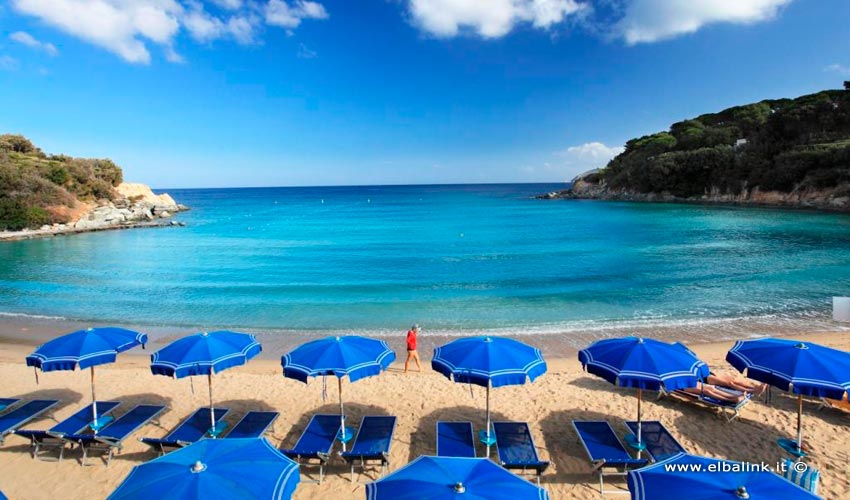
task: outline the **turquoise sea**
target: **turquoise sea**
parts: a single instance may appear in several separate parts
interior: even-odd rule
[[[531,199],[563,185],[509,185],[404,186],[170,190],[171,195],[193,209],[178,217],[187,227],[105,232],[0,244],[0,314],[51,316],[102,323],[242,329],[285,333],[323,331],[397,334],[415,321],[428,331],[448,334],[478,332],[553,334],[597,337],[640,329],[684,329],[706,337],[791,330],[836,328],[829,319],[832,295],[850,295],[850,216],[769,209]]]

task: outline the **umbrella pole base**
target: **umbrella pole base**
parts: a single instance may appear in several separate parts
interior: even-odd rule
[[[790,439],[786,438],[782,438],[777,440],[778,446],[795,458],[801,458],[806,457],[807,453],[798,447],[797,441]]]

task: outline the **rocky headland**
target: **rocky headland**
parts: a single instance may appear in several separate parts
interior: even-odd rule
[[[121,183],[115,189],[117,194],[113,200],[101,200],[95,203],[80,203],[75,207],[73,219],[66,223],[45,224],[38,228],[0,232],[0,240],[16,240],[65,235],[106,230],[148,227],[185,226],[184,223],[172,220],[175,214],[188,210],[187,206],[178,203],[168,194],[155,195],[149,186],[137,183]]]
[[[674,202],[786,207],[850,212],[850,80],[843,90],[828,90],[791,99],[773,99],[727,109],[672,124],[668,130],[629,140],[623,151],[602,168],[578,176],[566,190],[540,195],[545,199],[588,199],[654,202]]]

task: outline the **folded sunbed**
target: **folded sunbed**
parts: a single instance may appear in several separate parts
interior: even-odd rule
[[[97,434],[92,433],[84,434],[66,434],[63,439],[79,446],[82,452],[81,464],[85,465],[86,458],[93,452],[107,453],[106,464],[108,465],[115,451],[120,451],[123,447],[123,441],[136,431],[158,416],[161,412],[165,410],[165,406],[153,405],[137,405],[128,412],[108,424],[99,430]]]
[[[619,490],[608,491],[604,490],[604,475],[626,475],[628,470],[643,467],[648,463],[648,459],[632,458],[628,453],[610,425],[607,421],[571,421],[576,431],[579,439],[589,457],[592,467],[592,472],[598,474],[600,493],[623,492]],[[615,471],[606,473],[604,469],[615,469]]]
[[[381,477],[389,467],[389,456],[396,420],[396,416],[365,416],[362,421],[354,440],[351,450],[341,454],[342,458],[348,462],[351,468],[351,481],[354,482],[354,473],[355,465],[359,464],[362,470],[371,462],[379,462],[381,466]]]
[[[324,478],[324,467],[329,459],[334,442],[341,427],[340,415],[317,414],[312,417],[307,426],[292,449],[282,449],[281,452],[301,464],[303,459],[307,462],[303,465],[319,465],[319,484]],[[316,460],[317,464],[311,464],[310,460]]]
[[[30,439],[33,458],[40,458],[43,451],[58,450],[58,461],[62,460],[67,441],[63,439],[65,435],[80,434],[90,429],[93,419],[92,405],[90,404],[47,430],[16,430],[16,434]],[[98,419],[108,415],[121,403],[112,401],[97,401]]]
[[[211,429],[210,412],[208,407],[202,407],[197,410],[191,415],[184,420],[173,430],[163,438],[140,438],[140,442],[145,443],[155,450],[158,454],[162,455],[170,451],[184,447],[194,443],[208,435],[208,431]],[[227,408],[215,408],[214,413],[215,422],[218,422],[226,416],[229,411]]]
[[[13,433],[16,429],[25,424],[40,416],[57,405],[59,400],[33,400],[25,403],[12,410],[7,412],[0,417],[0,445],[2,445],[7,435]]]
[[[8,409],[20,401],[20,399],[14,398],[0,398],[0,413]]]
[[[684,448],[659,421],[643,421],[641,425],[641,441],[646,447],[645,451],[649,454],[652,459],[657,462],[681,453],[687,453]],[[627,421],[626,424],[630,431],[636,436],[637,434],[637,421]]]
[[[523,473],[532,472],[536,473],[536,480],[539,485],[540,475],[549,467],[549,461],[540,461],[528,424],[524,422],[494,422],[493,427],[499,459],[502,466],[511,470],[518,470]]]
[[[723,415],[729,422],[738,417],[741,409],[751,402],[752,395],[735,389],[718,385],[714,385],[717,389],[728,393],[734,396],[744,395],[745,397],[742,401],[735,403],[717,399],[703,394],[696,394],[680,390],[673,391],[673,394],[688,401],[699,404],[716,411],[719,415]],[[661,396],[665,395],[662,390]]]
[[[456,422],[438,421],[436,425],[437,439],[437,456],[449,457],[474,458],[476,457],[473,426],[471,422]]]
[[[279,415],[279,412],[263,411],[250,411],[237,423],[224,438],[261,438]]]

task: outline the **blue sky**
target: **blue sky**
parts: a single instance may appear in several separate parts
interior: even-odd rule
[[[161,187],[564,181],[583,170],[604,164],[628,138],[665,129],[674,121],[738,104],[838,87],[850,76],[850,2],[843,0],[362,0],[7,0],[0,4],[0,130],[25,134],[48,152],[111,158],[124,167],[126,179]]]

